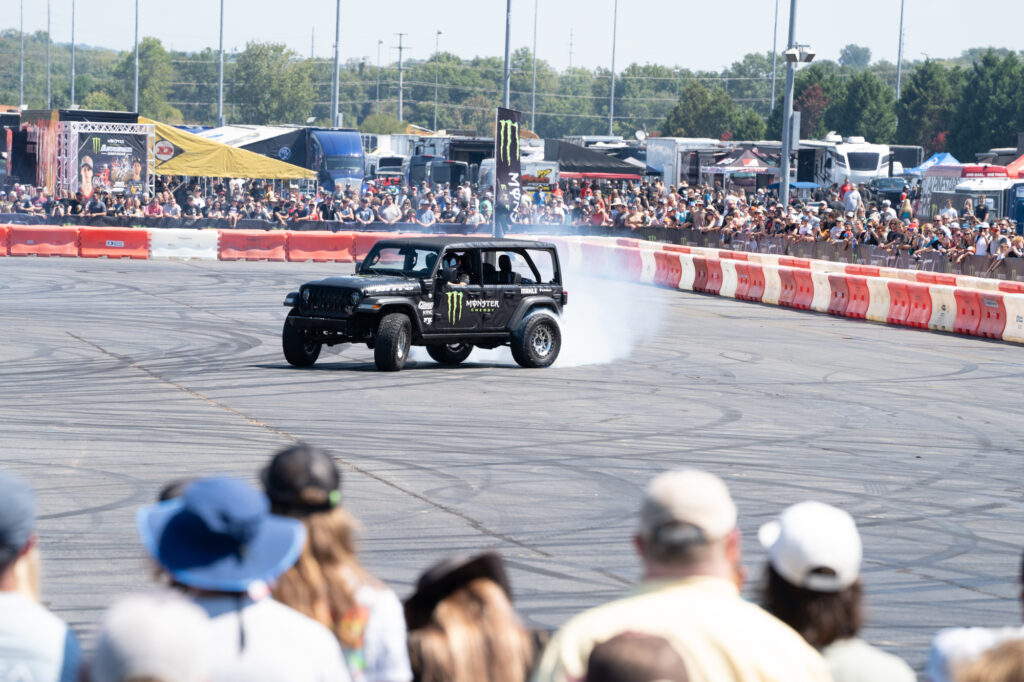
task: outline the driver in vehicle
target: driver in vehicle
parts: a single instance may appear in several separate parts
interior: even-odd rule
[[[464,286],[470,284],[471,272],[469,265],[468,255],[463,253],[449,255],[445,267],[455,271],[455,280],[448,283],[452,286]]]

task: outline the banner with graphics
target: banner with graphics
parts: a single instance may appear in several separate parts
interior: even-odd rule
[[[95,191],[127,192],[132,195],[145,191],[147,183],[148,134],[142,133],[90,133],[80,132],[78,136],[78,172],[72,182],[71,192],[81,192],[86,199]]]
[[[520,130],[521,112],[499,107],[497,113],[495,144],[495,235],[500,236],[511,222],[510,218],[518,212],[522,196],[520,154]]]

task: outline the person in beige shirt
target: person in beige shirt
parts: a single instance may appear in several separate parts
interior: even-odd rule
[[[825,660],[791,628],[739,595],[742,580],[740,532],[737,527],[737,510],[724,483],[712,474],[694,470],[680,470],[659,475],[647,488],[641,509],[640,529],[633,542],[644,565],[644,579],[624,597],[575,616],[556,633],[545,650],[534,674],[533,682],[574,682],[585,679],[588,658],[595,646],[627,631],[663,637],[677,651],[692,682],[826,682],[831,680]]]

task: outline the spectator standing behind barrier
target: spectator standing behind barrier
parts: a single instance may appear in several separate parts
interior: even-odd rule
[[[0,680],[43,682],[75,682],[81,653],[76,637],[67,625],[38,603],[38,585],[39,559],[36,548],[37,538],[34,528],[36,519],[35,496],[28,482],[16,476],[0,472]]]
[[[524,682],[534,659],[534,642],[518,618],[511,603],[511,592],[502,561],[496,553],[486,553],[467,560],[445,560],[433,566],[419,578],[416,591],[405,603],[405,615],[409,630],[409,650],[415,681],[420,682]]]
[[[394,592],[367,572],[357,560],[354,538],[357,523],[341,504],[341,478],[335,463],[324,451],[303,444],[280,451],[260,475],[274,513],[302,520],[307,532],[307,544],[296,564],[281,576],[274,588],[274,598],[327,626],[341,643],[354,682],[406,682],[412,678],[406,644],[406,629],[402,606]]]
[[[594,647],[588,660],[586,677],[583,682],[689,682],[684,663],[678,654],[664,638],[628,631]]]
[[[648,486],[641,506],[640,528],[633,542],[644,564],[644,579],[628,596],[573,617],[551,640],[540,662],[534,682],[564,682],[582,678],[593,646],[623,632],[632,631],[663,637],[672,645],[683,660],[690,678],[696,682],[716,682],[776,680],[790,682],[829,681],[828,669],[823,658],[794,631],[761,608],[742,599],[738,590],[743,578],[740,532],[737,527],[737,510],[724,483],[715,475],[695,470],[680,470],[659,475]]]
[[[210,678],[210,621],[204,611],[181,596],[169,591],[155,594],[132,596],[119,600],[104,616],[91,661],[83,670],[82,682],[207,682]]]
[[[977,660],[966,665],[957,672],[956,682],[1021,682],[1024,678],[1024,640],[1009,640],[987,651]]]
[[[137,518],[141,539],[148,553],[168,575],[173,585],[182,590],[210,616],[211,682],[244,680],[258,682],[349,682],[350,678],[336,639],[320,624],[269,597],[269,585],[296,562],[303,550],[307,534],[299,521],[270,514],[267,498],[240,479],[207,477],[188,484],[182,496],[140,509]]]
[[[759,533],[759,540],[769,553],[764,589],[764,601],[767,609],[796,630],[813,646],[821,651],[829,667],[834,682],[914,682],[915,676],[909,666],[897,657],[874,648],[856,636],[863,623],[862,588],[860,577],[862,545],[854,520],[844,511],[832,506],[816,502],[802,502],[787,508],[777,520],[764,524]]]

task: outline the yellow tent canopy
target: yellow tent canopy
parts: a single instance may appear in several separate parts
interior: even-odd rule
[[[269,179],[315,179],[315,172],[252,152],[203,138],[165,124],[139,117],[139,123],[155,125],[156,139],[153,152],[155,157],[155,172],[162,175],[183,175],[203,177],[252,178]]]

